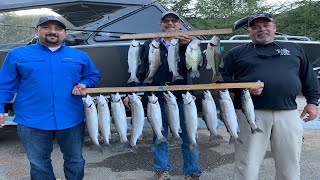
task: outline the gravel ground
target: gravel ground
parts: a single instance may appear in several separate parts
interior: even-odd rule
[[[92,145],[88,137],[86,137],[84,152],[84,156],[86,161],[85,174],[85,179],[90,180],[99,180],[103,179],[110,180],[145,180],[153,176],[151,165],[152,163],[152,157],[150,149],[151,139],[151,129],[144,129],[144,139],[138,142],[139,152],[136,154],[126,151],[119,151],[118,144],[119,136],[115,133],[112,134],[112,140],[113,150],[119,152],[112,152],[108,149],[103,153],[98,152]],[[232,179],[232,174],[234,158],[234,150],[233,145],[228,144],[229,136],[224,128],[218,131],[224,138],[224,140],[214,143],[208,141],[208,131],[204,129],[199,129],[199,136],[200,164],[203,170],[202,180],[223,180]],[[17,136],[15,126],[8,126],[0,130],[0,180],[23,180],[30,179],[29,174],[29,165],[26,156]],[[303,144],[303,148],[301,160],[301,180],[320,180],[320,175],[319,171],[320,167],[320,155],[319,151],[320,147],[319,139],[320,135],[320,130],[309,129],[305,129],[305,140]],[[180,180],[184,178],[181,174],[182,159],[179,145],[172,144],[170,147],[170,160],[174,170],[171,172],[172,180]],[[273,179],[274,169],[274,163],[269,149],[260,170],[260,180],[266,180]],[[57,144],[55,144],[52,156],[52,161],[57,179],[64,179],[63,168],[63,162],[61,153]]]

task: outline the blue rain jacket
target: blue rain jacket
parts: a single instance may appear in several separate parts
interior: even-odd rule
[[[13,107],[15,114],[14,122],[28,127],[46,130],[59,130],[69,128],[78,124],[84,120],[84,114],[82,96],[76,96],[72,94],[73,87],[79,83],[84,84],[89,88],[94,87],[101,77],[99,72],[87,54],[79,50],[69,47],[64,44],[57,50],[53,52],[47,47],[38,43],[31,45],[14,49],[9,52],[0,71],[0,113],[4,113],[4,105],[10,102],[17,92]]]

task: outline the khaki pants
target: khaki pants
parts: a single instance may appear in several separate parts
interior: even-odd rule
[[[244,144],[235,144],[235,155],[234,180],[258,180],[260,166],[264,158],[269,142],[270,141],[271,148],[275,162],[276,173],[274,178],[277,180],[300,180],[300,166],[299,164],[301,151],[303,131],[302,123],[299,114],[297,110],[283,110],[279,111],[265,110],[255,110],[256,116],[256,125],[264,132],[252,134],[250,126],[241,110],[236,110],[240,132],[238,132],[239,137]]]

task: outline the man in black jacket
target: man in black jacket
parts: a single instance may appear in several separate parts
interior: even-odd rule
[[[234,106],[235,104],[240,132],[239,137],[244,143],[235,145],[235,156],[234,179],[238,180],[258,180],[259,169],[270,140],[276,168],[276,179],[287,180],[296,180],[300,179],[300,168],[299,164],[301,151],[303,130],[301,117],[306,121],[311,121],[317,117],[317,108],[319,96],[319,91],[318,82],[306,55],[300,46],[294,43],[273,41],[276,30],[276,26],[271,15],[267,13],[254,13],[248,20],[248,27],[247,32],[253,42],[236,47],[229,51],[224,60],[224,67],[220,69],[221,74],[225,82],[251,82],[260,81],[264,82],[264,86],[249,89],[251,94],[255,109],[256,121],[257,126],[264,132],[252,134],[250,126],[241,110],[241,93],[235,90]],[[305,96],[307,103],[300,117],[297,110],[296,97],[300,92]]]
[[[178,63],[178,73],[184,78],[182,79],[172,80],[173,73],[169,71],[168,58],[168,49],[173,38],[161,38],[157,40],[160,42],[160,58],[161,64],[155,74],[151,83],[143,84],[142,83],[148,75],[149,65],[148,57],[151,40],[145,42],[140,51],[141,65],[139,66],[137,76],[140,82],[135,84],[129,84],[130,86],[145,85],[153,86],[174,85],[187,85],[190,81],[188,71],[186,67],[185,56],[185,52],[188,44],[192,38],[186,35],[182,35],[174,38],[179,39],[180,48],[179,46],[179,56],[180,60]],[[174,94],[177,98],[178,107],[179,107],[180,122],[182,133],[179,134],[183,141],[181,146],[182,150],[184,164],[182,169],[186,179],[198,179],[201,174],[201,169],[198,163],[199,157],[199,153],[197,150],[191,151],[189,147],[189,141],[184,120],[183,107],[183,103],[181,95],[182,91],[175,91]],[[158,180],[159,179],[164,180],[169,179],[169,172],[171,169],[169,162],[168,142],[162,142],[159,144],[155,144],[156,137],[154,133],[152,152],[153,150],[154,160],[153,167],[156,171],[154,179]],[[179,31],[182,25],[180,21],[179,15],[171,11],[163,13],[160,24],[160,29],[164,32],[174,32]],[[167,115],[165,111],[163,94],[161,93],[155,93],[159,100],[162,116],[162,124],[164,129],[162,133],[167,139],[168,135],[168,122]],[[124,98],[125,105],[129,108],[128,98]]]

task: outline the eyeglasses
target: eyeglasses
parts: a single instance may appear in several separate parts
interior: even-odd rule
[[[275,56],[277,56],[281,54],[280,51],[282,48],[275,42],[272,43],[277,47],[273,50],[275,50],[275,52],[271,54],[263,54],[259,52],[258,51],[256,47],[256,44],[253,44],[254,49],[256,53],[259,57],[265,58]]]
[[[162,20],[162,23],[168,24],[169,22],[176,23],[180,21],[178,19],[174,19],[168,20],[164,19],[166,20]]]

